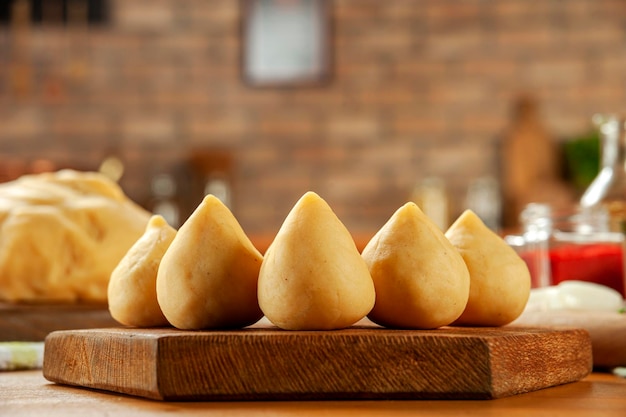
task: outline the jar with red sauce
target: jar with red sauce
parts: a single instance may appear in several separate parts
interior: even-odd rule
[[[512,246],[527,263],[531,276],[533,287],[542,287],[556,284],[568,280],[586,281],[601,284],[614,289],[626,296],[624,251],[625,245],[625,238],[623,233],[609,231],[609,215],[605,208],[597,206],[588,208],[578,207],[563,209],[555,209],[545,204],[532,203],[527,206],[521,216],[523,227],[523,234],[514,236],[506,236],[505,240]]]

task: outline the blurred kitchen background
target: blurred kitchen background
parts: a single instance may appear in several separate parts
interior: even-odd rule
[[[309,189],[322,195],[353,234],[369,238],[406,200],[418,200],[444,227],[467,207],[475,208],[495,230],[516,227],[519,208],[531,200],[560,204],[577,199],[597,166],[597,140],[591,120],[593,114],[620,111],[626,102],[626,2],[619,0],[414,0],[38,0],[0,0],[0,181],[8,181],[27,173],[60,169],[103,170],[117,178],[128,196],[148,209],[166,212],[173,222],[184,220],[206,192],[213,192],[227,202],[247,233],[260,239],[273,236],[296,200]]]

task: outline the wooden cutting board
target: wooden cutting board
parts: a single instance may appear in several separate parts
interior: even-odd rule
[[[62,330],[109,327],[119,325],[111,316],[105,304],[20,304],[0,302],[0,341],[43,341],[51,331]]]
[[[364,325],[336,331],[284,331],[273,327],[259,325],[240,330],[216,331],[183,331],[170,328],[154,329],[112,328],[53,332],[46,339],[43,374],[51,382],[105,390],[160,400],[297,400],[354,399],[494,399],[576,381],[586,376],[592,369],[591,343],[588,333],[582,329],[554,330],[523,328],[444,328],[426,331],[394,330],[371,325]]]

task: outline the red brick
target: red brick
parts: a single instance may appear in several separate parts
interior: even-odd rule
[[[45,132],[44,127],[45,117],[44,113],[40,109],[30,108],[24,108],[8,111],[0,112],[0,126],[3,126],[0,130],[0,142],[17,140],[34,139],[41,137]]]
[[[215,143],[228,143],[235,144],[241,141],[251,130],[251,124],[245,114],[233,112],[229,112],[210,114],[200,114],[196,112],[193,116],[188,116],[185,122],[190,139],[190,144]]]
[[[340,113],[333,114],[331,119],[327,123],[327,133],[331,141],[336,142],[340,141],[342,142],[351,141],[372,142],[380,139],[382,134],[382,127],[379,118],[376,114],[363,114]]]
[[[125,114],[121,126],[121,132],[125,141],[143,143],[141,142],[174,143],[180,139],[172,117],[165,114]]]
[[[112,11],[114,25],[123,29],[140,30],[168,30],[173,26],[175,17],[175,4],[167,0],[136,0],[130,1],[116,0],[112,0],[110,8]]]

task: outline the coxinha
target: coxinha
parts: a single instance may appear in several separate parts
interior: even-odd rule
[[[131,248],[112,273],[108,286],[109,311],[120,324],[139,327],[171,326],[188,330],[237,329],[252,325],[264,316],[278,328],[288,330],[331,330],[347,328],[364,318],[384,327],[404,329],[432,329],[444,326],[502,326],[515,320],[523,311],[530,293],[530,276],[526,264],[506,242],[484,225],[472,211],[465,211],[444,234],[412,201],[401,206],[378,231],[360,254],[350,233],[325,200],[313,192],[307,192],[296,202],[264,255],[256,249],[230,210],[215,196],[207,195],[178,231],[157,215],[153,216],[144,233]]]

